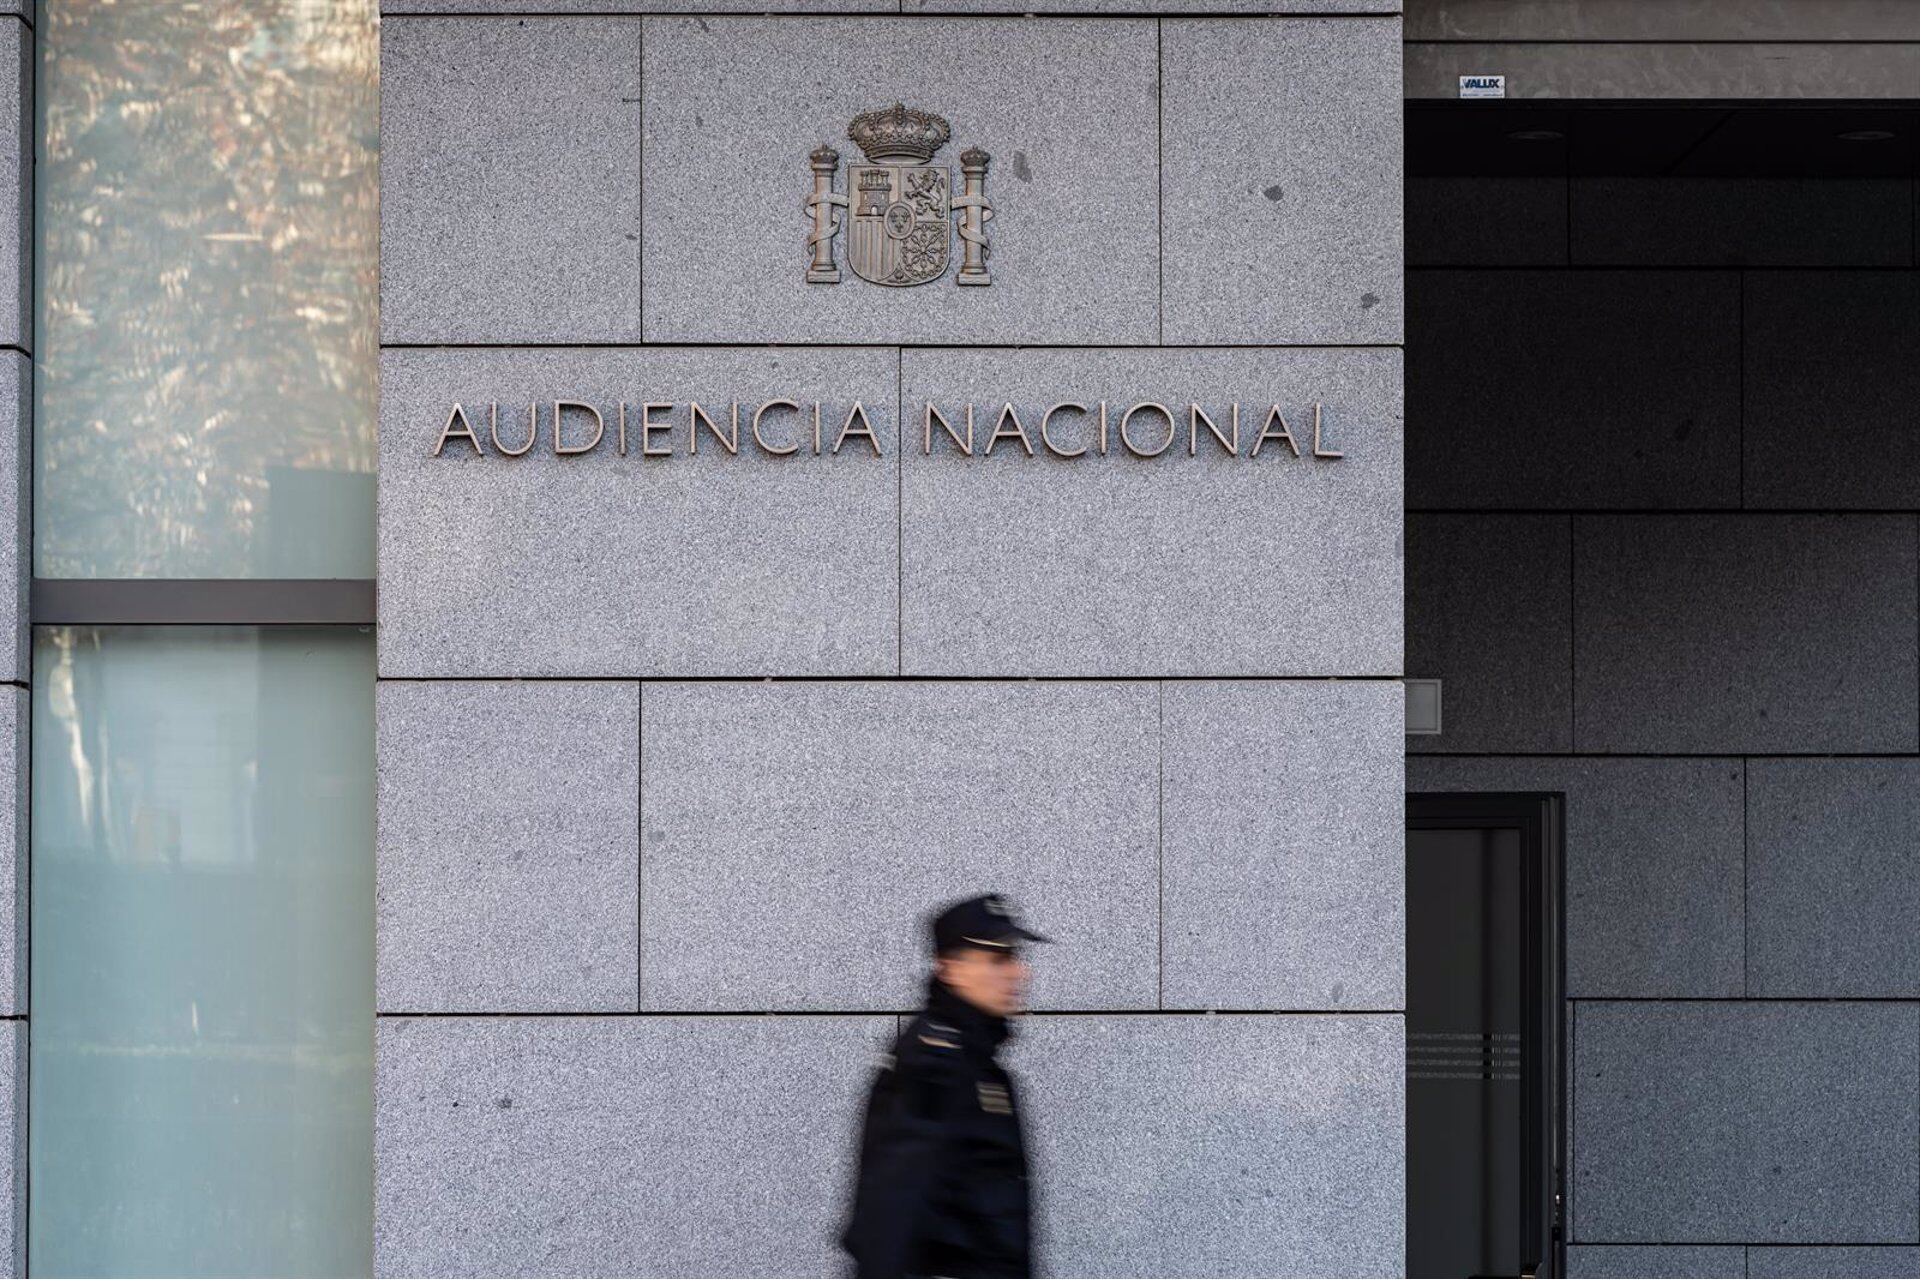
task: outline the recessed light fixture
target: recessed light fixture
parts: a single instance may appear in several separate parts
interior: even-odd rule
[[[1874,142],[1891,140],[1897,137],[1893,131],[1874,129],[1841,132],[1835,136],[1840,140],[1851,142]]]
[[[1513,140],[1531,142],[1554,141],[1563,139],[1565,135],[1560,131],[1548,129],[1528,129],[1509,132],[1506,136]]]

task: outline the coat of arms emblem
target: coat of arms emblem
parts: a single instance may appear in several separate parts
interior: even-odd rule
[[[946,119],[899,104],[855,116],[847,136],[861,148],[867,162],[849,165],[846,193],[834,191],[841,156],[826,144],[810,153],[813,188],[803,207],[810,219],[808,283],[835,284],[841,279],[832,244],[845,226],[845,262],[856,275],[875,284],[897,287],[924,284],[943,277],[952,261],[951,241],[956,231],[963,247],[955,284],[981,286],[992,283],[985,265],[990,248],[983,226],[992,213],[984,191],[990,155],[976,146],[959,155],[962,186],[956,194],[951,167],[932,162],[952,134]]]

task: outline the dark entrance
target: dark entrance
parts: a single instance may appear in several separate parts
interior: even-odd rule
[[[1407,1279],[1561,1279],[1560,1231],[1562,1170],[1561,903],[1562,799],[1556,794],[1410,794],[1407,806]]]

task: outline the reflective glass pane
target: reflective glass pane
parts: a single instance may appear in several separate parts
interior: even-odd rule
[[[48,1276],[352,1276],[371,1272],[374,922],[372,635],[352,629],[129,627],[42,629],[36,633],[33,696],[29,1173],[31,1273]]]
[[[373,577],[374,438],[377,397],[378,183],[377,0],[201,0],[197,3],[42,0],[37,25],[38,67],[35,573],[43,577]]]

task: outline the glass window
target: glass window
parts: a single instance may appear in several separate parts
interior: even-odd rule
[[[38,629],[34,655],[32,761],[29,1192],[29,1270],[39,1275],[336,1277],[371,1273],[374,992],[373,638],[358,628],[122,627]]]
[[[377,0],[211,0],[192,4],[41,0],[38,23],[37,282],[34,550],[36,576],[51,578],[371,578],[374,574],[374,458],[377,403],[378,149]]]

